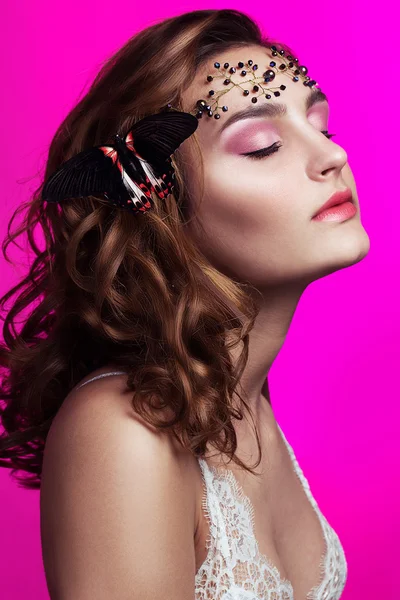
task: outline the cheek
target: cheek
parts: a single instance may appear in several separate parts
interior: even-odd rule
[[[253,164],[244,167],[221,165],[217,168],[213,165],[205,167],[205,178],[204,195],[196,211],[199,222],[194,223],[190,231],[201,250],[216,267],[230,276],[262,284],[269,279],[278,279],[295,267],[301,253],[305,250],[304,244],[308,244],[304,228],[308,218],[304,213],[307,202],[304,196],[300,198],[299,192],[302,184],[301,175],[296,178],[292,169],[288,177],[288,170],[275,168],[273,172],[266,172],[266,166]]]
[[[288,223],[288,219],[293,218],[293,197],[296,192],[296,187],[291,178],[283,175],[281,171],[268,172],[262,161],[236,161],[231,164],[206,166],[205,173],[206,186],[201,210],[203,222],[215,232],[216,229],[235,229],[245,236],[248,231],[252,235],[257,231],[275,233]]]

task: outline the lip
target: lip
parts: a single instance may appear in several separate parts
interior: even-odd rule
[[[325,210],[333,206],[341,204],[345,202],[353,202],[352,191],[348,188],[344,189],[346,190],[341,190],[334,193],[328,200],[325,204],[321,206],[318,210],[313,216],[313,218],[315,217]]]

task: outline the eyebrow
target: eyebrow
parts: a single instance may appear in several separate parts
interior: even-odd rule
[[[229,126],[241,120],[251,118],[257,118],[262,116],[271,117],[279,117],[287,114],[287,105],[280,103],[267,103],[264,104],[252,105],[233,114],[223,123],[219,131],[220,134]],[[327,95],[318,88],[312,88],[309,95],[305,98],[305,107],[306,111],[316,104],[324,101],[328,101]]]

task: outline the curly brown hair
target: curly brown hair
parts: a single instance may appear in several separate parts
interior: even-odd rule
[[[243,419],[243,408],[252,413],[237,389],[248,358],[249,333],[259,312],[250,283],[238,282],[217,270],[185,234],[184,225],[192,207],[185,184],[184,162],[178,151],[171,157],[177,178],[174,193],[161,203],[155,196],[153,209],[140,216],[113,207],[104,198],[90,197],[67,200],[60,204],[41,202],[42,183],[29,201],[14,210],[2,248],[6,261],[8,245],[25,233],[35,256],[26,276],[0,299],[0,310],[5,313],[0,358],[2,372],[0,417],[4,430],[0,438],[0,466],[12,469],[11,474],[21,487],[40,489],[42,460],[46,437],[53,419],[71,389],[91,371],[109,363],[128,371],[127,388],[133,391],[132,406],[141,417],[156,428],[169,430],[193,455],[203,456],[209,443],[247,471],[254,472],[236,456],[237,442],[232,418]],[[192,11],[161,21],[137,33],[103,65],[88,91],[62,122],[51,141],[43,182],[66,160],[85,149],[103,143],[117,131],[127,131],[136,121],[168,104],[181,108],[181,91],[188,87],[204,61],[230,48],[251,45],[269,46],[275,42],[263,36],[257,24],[243,12],[228,9]],[[243,347],[235,366],[228,351],[242,343]],[[40,249],[33,234],[38,225],[43,233],[44,249]],[[14,320],[29,306],[19,333]],[[22,223],[11,234],[11,225],[18,214],[23,214]],[[14,295],[18,295],[6,313],[5,302]],[[199,152],[195,133],[188,141]],[[165,406],[173,416],[168,420],[163,419]],[[261,462],[261,445],[256,431],[260,455],[255,467]]]

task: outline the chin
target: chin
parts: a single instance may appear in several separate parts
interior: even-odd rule
[[[365,230],[361,225],[354,234],[344,233],[338,244],[338,239],[332,241],[329,248],[325,248],[326,267],[322,267],[321,272],[317,278],[319,278],[359,263],[368,253],[370,249],[370,238]]]
[[[349,265],[358,263],[368,254],[370,247],[370,239],[366,231],[359,220],[358,225],[352,232],[343,230],[343,236],[340,241],[340,251],[343,255],[343,259],[348,261]]]

